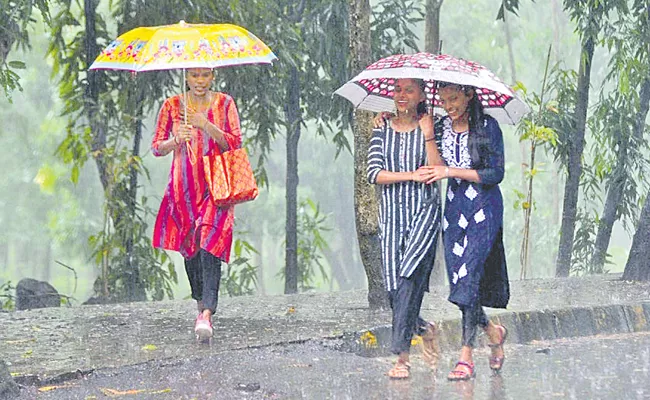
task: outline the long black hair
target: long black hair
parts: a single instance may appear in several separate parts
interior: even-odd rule
[[[487,152],[490,151],[490,140],[486,132],[485,126],[487,117],[484,113],[483,107],[479,100],[475,88],[471,86],[457,84],[445,82],[438,82],[437,86],[437,90],[446,87],[453,87],[467,95],[472,94],[467,107],[469,131],[471,133],[468,137],[468,148],[472,162],[472,168],[475,169],[486,166],[486,161]]]
[[[419,102],[416,109],[416,113],[418,117],[420,117],[425,114],[427,113],[426,96],[426,83],[424,80],[416,78],[412,80],[415,81],[418,85],[421,91],[425,96],[425,98],[423,101]]]

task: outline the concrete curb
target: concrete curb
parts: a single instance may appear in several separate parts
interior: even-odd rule
[[[525,344],[539,340],[549,340],[605,334],[628,333],[650,331],[650,301],[641,303],[550,309],[536,311],[504,312],[491,316],[491,320],[508,328],[508,343]],[[390,355],[391,325],[383,325],[362,331],[345,334],[341,350],[353,352],[361,356],[372,357]],[[458,351],[461,341],[461,319],[452,320],[436,321],[439,331],[439,343],[442,351]],[[485,336],[480,333],[477,346],[487,345]],[[414,343],[418,341],[416,336]]]

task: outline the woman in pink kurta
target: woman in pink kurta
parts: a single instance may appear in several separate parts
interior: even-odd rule
[[[203,156],[217,157],[221,152],[241,147],[241,133],[238,112],[233,99],[227,94],[209,91],[214,75],[211,69],[197,68],[187,70],[186,75],[189,90],[187,94],[187,125],[185,125],[183,95],[179,95],[166,99],[160,111],[152,144],[152,151],[155,156],[163,156],[173,152],[173,158],[169,179],[156,220],[153,236],[153,247],[177,251],[184,257],[186,270],[192,291],[192,298],[197,300],[199,311],[195,326],[196,335],[203,339],[212,337],[211,316],[216,312],[222,261],[229,262],[234,216],[234,207],[216,207],[206,184]]]

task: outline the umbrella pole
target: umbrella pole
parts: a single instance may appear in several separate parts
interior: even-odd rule
[[[184,113],[185,125],[187,125],[187,94],[186,85],[185,68],[183,68],[182,71],[182,89],[184,97],[183,101],[184,109]]]

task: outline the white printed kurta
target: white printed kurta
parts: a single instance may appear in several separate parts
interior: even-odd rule
[[[440,141],[441,156],[449,167],[467,169],[476,169],[481,181],[480,183],[455,178],[449,179],[445,199],[445,207],[442,225],[446,264],[450,285],[450,301],[461,306],[469,306],[476,304],[492,307],[506,308],[509,297],[509,290],[505,254],[502,240],[503,232],[503,200],[498,184],[503,176],[503,141],[500,128],[494,119],[487,117],[484,124],[486,147],[479,150],[486,159],[479,167],[474,166],[468,144],[469,136],[478,134],[473,132],[455,132],[452,128],[451,119],[444,117],[436,126],[436,132]]]

